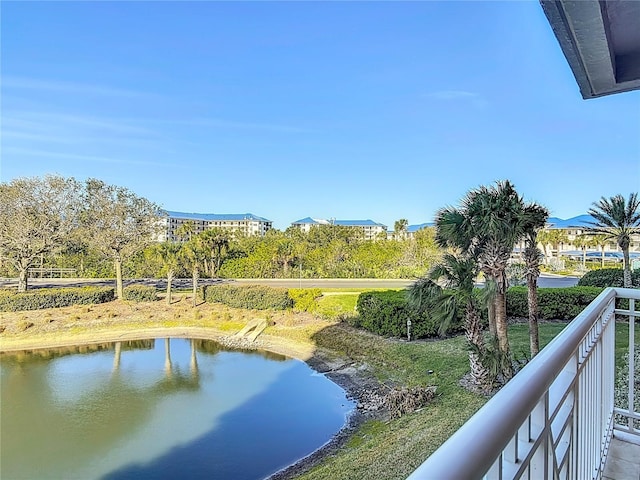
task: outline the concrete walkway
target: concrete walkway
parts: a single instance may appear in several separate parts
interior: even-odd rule
[[[625,442],[619,439],[614,437],[611,442],[607,459],[603,475],[603,480],[640,480],[640,445]]]

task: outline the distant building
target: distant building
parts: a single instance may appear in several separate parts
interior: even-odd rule
[[[553,217],[548,218],[545,229],[550,230],[562,230],[566,233],[568,241],[559,245],[559,255],[567,255],[581,253],[575,243],[576,238],[582,235],[589,234],[589,228],[596,222],[595,218],[588,214],[584,214],[564,220],[559,218]],[[631,235],[630,252],[636,252],[640,251],[640,235]],[[605,251],[611,251],[613,252],[620,251],[615,239],[611,239],[605,247]],[[594,246],[590,249],[594,252],[600,250]]]
[[[191,222],[194,228],[194,234],[201,233],[208,229],[219,228],[232,232],[241,232],[248,236],[264,236],[266,232],[272,228],[272,221],[249,213],[241,214],[218,214],[188,213],[172,211],[165,211],[166,215],[163,219],[164,232],[159,241],[178,241],[182,240],[176,234],[177,231],[184,223]]]
[[[313,226],[326,225],[332,225],[349,227],[353,227],[362,230],[364,240],[371,240],[379,238],[382,236],[386,238],[387,226],[368,219],[366,220],[355,220],[319,219],[308,217],[294,222],[290,225],[300,229],[303,233],[308,233]]]
[[[434,223],[430,222],[429,223],[425,223],[413,225],[408,225],[405,233],[404,238],[411,239],[415,238],[415,233],[425,228],[432,227],[434,226]],[[387,231],[387,239],[391,240],[398,239],[396,232],[392,230]]]
[[[409,225],[407,228],[407,237],[410,238],[414,238],[416,233],[417,232],[425,228],[432,227],[434,226],[434,223],[430,222],[426,223],[425,223],[414,225]]]

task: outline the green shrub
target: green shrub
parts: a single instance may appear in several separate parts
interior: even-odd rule
[[[355,326],[383,336],[406,337],[407,333],[407,319],[411,319],[412,338],[437,337],[440,324],[430,315],[428,310],[421,314],[417,312],[408,305],[405,291],[389,290],[387,291],[378,291],[364,292],[359,296],[357,304],[358,317],[351,322]],[[460,331],[462,327],[462,319],[455,318],[446,333],[452,333]]]
[[[237,308],[254,309],[263,310],[267,309],[284,310],[293,307],[294,303],[293,299],[289,295],[287,289],[258,285],[237,286],[231,285],[214,285],[202,287],[200,291],[201,296],[208,302],[213,302],[222,303]]]
[[[8,311],[33,310],[62,307],[79,304],[95,304],[108,302],[114,300],[115,296],[115,292],[113,288],[107,287],[80,287],[78,288],[48,288],[33,290],[22,293],[17,293],[12,290],[0,290],[0,311]]]
[[[142,285],[131,285],[123,288],[123,296],[125,300],[128,300],[138,302],[156,301],[158,298],[157,291],[155,287]]]
[[[578,282],[578,286],[607,287],[623,287],[623,270],[618,268],[606,268],[587,272]],[[640,270],[632,271],[632,286],[636,287],[640,287]]]
[[[574,318],[590,303],[602,292],[602,288],[594,287],[570,287],[566,288],[538,288],[538,300],[539,318],[549,320],[557,319],[562,320],[570,320]],[[528,317],[527,287],[512,287],[507,292],[507,317],[525,318]]]
[[[322,291],[318,288],[314,288],[310,289],[289,289],[288,292],[294,303],[293,308],[298,311],[309,312],[314,312],[318,310],[318,304],[316,299],[322,297]]]

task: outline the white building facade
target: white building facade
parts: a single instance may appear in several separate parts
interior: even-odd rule
[[[255,215],[250,213],[240,214],[216,214],[190,213],[171,211],[163,211],[167,215],[162,219],[164,230],[159,241],[182,241],[181,237],[177,235],[178,229],[184,224],[189,223],[193,228],[193,234],[201,233],[209,229],[218,228],[223,229],[232,233],[239,233],[249,236],[264,236],[268,230],[272,229],[272,221]]]
[[[365,220],[354,220],[320,219],[308,217],[294,222],[290,225],[300,229],[303,233],[308,233],[312,227],[322,225],[332,225],[357,228],[362,231],[364,241],[365,240],[371,240],[383,238],[386,238],[387,232],[387,226],[369,219]]]

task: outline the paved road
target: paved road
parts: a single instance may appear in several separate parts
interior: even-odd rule
[[[415,280],[397,279],[388,279],[384,280],[372,279],[239,279],[235,280],[201,279],[199,285],[207,285],[225,283],[240,284],[258,284],[289,288],[364,288],[403,288],[412,284]],[[29,279],[29,285],[40,288],[45,288],[67,286],[84,286],[88,285],[105,286],[115,286],[115,279],[44,279]],[[538,283],[539,287],[550,288],[569,287],[577,284],[579,278],[547,274],[543,274],[539,279]],[[166,288],[166,280],[160,279],[137,279],[135,280],[126,280],[124,285],[137,284],[151,285],[161,289]],[[186,289],[191,288],[191,279],[175,279],[173,284],[174,288]],[[0,287],[14,287],[18,284],[15,279],[0,279]]]

